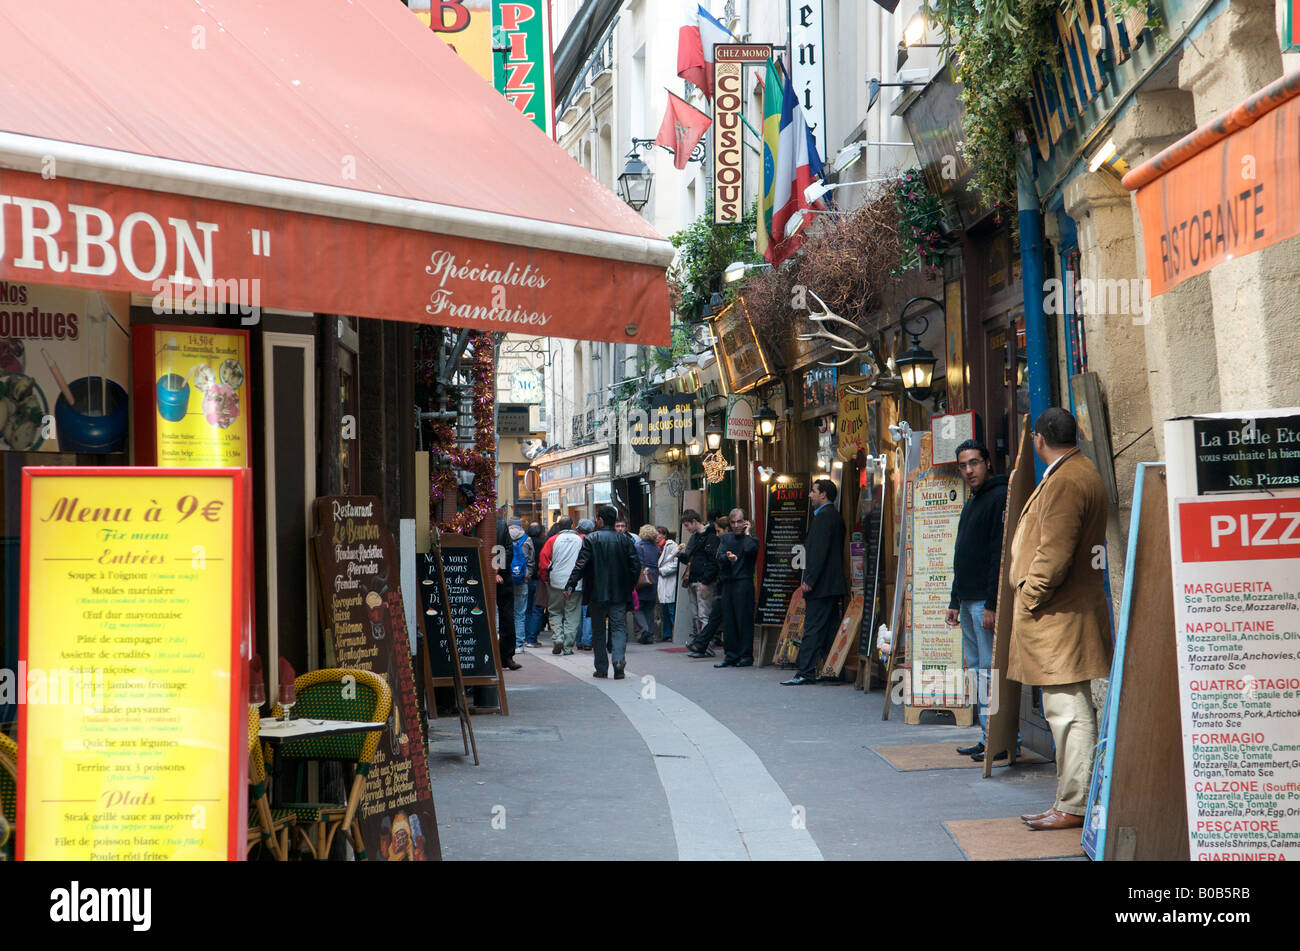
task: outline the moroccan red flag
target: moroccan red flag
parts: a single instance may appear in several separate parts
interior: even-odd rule
[[[668,107],[655,144],[672,149],[675,154],[675,167],[679,170],[685,169],[692,153],[713,122],[710,117],[675,95],[669,92]]]

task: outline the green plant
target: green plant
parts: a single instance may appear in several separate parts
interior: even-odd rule
[[[758,263],[762,260],[755,251],[752,236],[757,227],[756,205],[750,207],[739,225],[717,225],[713,223],[714,207],[710,198],[704,214],[669,239],[680,254],[668,274],[674,308],[680,319],[688,323],[695,323],[703,318],[704,311],[714,293],[722,290],[727,300],[733,299],[740,285],[725,285],[723,278],[724,270],[734,262]]]
[[[667,371],[673,364],[691,352],[691,340],[685,324],[674,322],[672,329],[672,345],[668,347],[654,347],[651,354],[651,362],[656,369],[661,372]]]
[[[919,266],[929,277],[941,271],[949,242],[940,229],[943,212],[940,202],[929,188],[920,170],[912,168],[903,173],[891,186],[892,196],[898,215],[898,230],[902,259],[892,272],[895,277]]]

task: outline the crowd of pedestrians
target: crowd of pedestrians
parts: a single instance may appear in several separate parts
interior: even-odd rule
[[[634,534],[613,505],[599,506],[594,521],[560,517],[547,533],[538,522],[526,528],[519,519],[499,523],[498,540],[509,566],[498,572],[501,660],[508,670],[522,669],[515,659],[516,631],[523,648],[540,646],[539,638],[549,624],[553,654],[570,656],[581,650],[592,653],[595,678],[625,679],[628,637],[643,645],[673,641],[679,595],[684,590],[683,610],[689,610],[688,658],[717,660],[716,669],[754,667],[755,574],[762,546],[743,510],[683,513],[684,540],[679,544],[671,528],[646,524]],[[804,588],[820,612],[833,618],[832,600],[842,596],[842,565],[834,525],[840,522],[833,506],[836,490],[831,480],[821,480],[809,496],[822,519],[814,519],[810,542],[826,535],[809,555]],[[814,666],[830,647],[830,637],[815,629],[800,658],[800,674],[790,684],[815,682]]]

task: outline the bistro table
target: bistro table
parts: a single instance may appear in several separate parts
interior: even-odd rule
[[[387,722],[371,722],[318,720],[305,718],[284,720],[276,717],[266,717],[260,719],[259,738],[277,746],[285,742],[324,736],[378,731],[389,727]]]

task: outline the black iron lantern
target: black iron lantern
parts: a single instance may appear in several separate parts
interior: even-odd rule
[[[621,199],[637,212],[642,211],[649,201],[653,182],[653,173],[639,157],[635,148],[628,154],[626,166],[618,179],[618,193]]]
[[[904,392],[913,399],[920,402],[928,398],[932,391],[934,370],[938,361],[935,355],[921,345],[921,337],[929,328],[929,318],[923,315],[915,319],[922,322],[921,330],[917,332],[908,329],[908,312],[915,304],[923,302],[932,304],[942,309],[944,304],[932,298],[914,298],[906,304],[900,316],[900,326],[904,333],[912,336],[912,346],[895,360],[897,371],[902,381]]]

